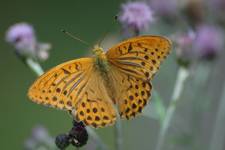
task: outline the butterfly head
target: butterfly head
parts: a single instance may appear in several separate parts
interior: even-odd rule
[[[94,55],[100,58],[103,58],[104,56],[104,52],[103,48],[98,45],[95,45],[93,49],[93,53],[96,54]]]

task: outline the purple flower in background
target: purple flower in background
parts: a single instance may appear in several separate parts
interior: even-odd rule
[[[210,0],[210,6],[214,7],[213,8],[218,10],[219,9],[223,11],[224,11],[225,7],[225,0]]]
[[[48,132],[46,128],[41,125],[39,125],[35,126],[32,130],[32,135],[31,133],[32,138],[36,140],[37,141],[42,141],[49,138],[50,137]]]
[[[177,3],[178,5],[177,0],[150,0],[150,4],[152,7],[155,13],[160,16],[172,16],[176,14],[178,10],[177,10],[178,8]]]
[[[118,17],[119,22],[122,24],[124,29],[130,28],[134,30],[134,31],[138,33],[142,30],[148,29],[149,23],[153,22],[154,18],[153,17],[153,13],[150,7],[144,2],[128,2],[124,4],[122,4],[121,8],[121,12],[119,16]]]
[[[19,23],[10,27],[7,32],[6,37],[6,41],[14,45],[17,50],[20,50],[21,53],[25,53],[26,52],[21,52],[29,49],[34,50],[34,47],[36,43],[36,39],[33,27],[31,25],[24,23]]]
[[[204,22],[205,14],[205,8],[204,10],[205,5],[204,1],[200,0],[190,0],[186,2],[187,3],[183,5],[183,12],[187,21],[191,27],[192,26],[194,28],[203,22]]]
[[[53,137],[50,136],[47,129],[44,127],[40,125],[36,125],[38,126],[35,126],[32,130],[30,137],[27,138],[24,143],[24,148],[27,150],[32,150],[41,148],[48,149],[56,149],[56,148]]]
[[[178,62],[180,65],[185,66],[187,67],[190,63],[190,61],[194,59],[195,57],[196,59],[196,56],[193,49],[193,44],[196,36],[194,32],[191,30],[190,30],[186,33],[182,33],[176,34],[173,38],[175,44],[176,42],[176,54]]]
[[[34,30],[32,26],[26,23],[18,23],[16,24],[11,26],[6,33],[6,41],[15,47],[16,51],[16,53],[23,57],[30,57],[34,59],[42,60],[43,61],[47,59],[49,55],[50,44],[46,43],[39,43],[36,39],[35,31]]]
[[[214,19],[216,18],[218,21],[219,22],[224,24],[225,18],[224,14],[225,12],[225,0],[209,0],[208,3],[209,10],[210,8],[212,12],[210,13],[213,14],[214,14]]]
[[[224,45],[224,38],[223,33],[218,27],[210,25],[201,25],[197,27],[196,36],[194,47],[195,50],[197,54],[200,58],[207,59],[213,58],[223,49]]]

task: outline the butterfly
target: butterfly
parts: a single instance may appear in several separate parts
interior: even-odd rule
[[[149,36],[147,35],[130,38],[112,47],[106,52],[99,46],[95,46],[93,49],[94,56],[89,58],[82,58],[69,61],[61,64],[51,69],[39,77],[33,84],[28,91],[28,95],[31,100],[37,103],[71,112],[72,116],[78,121],[81,121],[87,125],[96,128],[114,124],[116,120],[117,111],[121,118],[130,119],[140,114],[150,99],[152,87],[151,82],[152,78],[159,69],[161,63],[167,56],[170,52],[171,48],[171,42],[167,38],[160,36]]]

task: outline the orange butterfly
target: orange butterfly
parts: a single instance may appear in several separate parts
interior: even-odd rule
[[[171,44],[169,40],[160,36],[139,36],[124,41],[113,47],[106,52],[99,46],[95,46],[93,50],[95,56],[90,58],[82,58],[66,62],[53,68],[38,78],[30,88],[28,94],[29,98],[36,103],[70,111],[77,121],[81,121],[88,125],[96,128],[116,123],[116,110],[114,106],[117,106],[119,113],[121,117],[129,119],[142,112],[143,107],[146,105],[151,95],[152,86],[150,81],[153,77],[159,68],[160,64],[166,57],[169,53],[171,48]]]

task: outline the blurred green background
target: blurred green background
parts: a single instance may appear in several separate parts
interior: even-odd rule
[[[0,16],[1,20],[0,27],[1,42],[0,49],[0,66],[1,70],[0,87],[0,116],[1,120],[0,127],[0,137],[1,149],[12,149],[16,150],[23,149],[24,140],[30,135],[31,130],[35,125],[42,124],[47,128],[52,136],[66,132],[71,128],[72,124],[70,116],[65,112],[35,104],[28,100],[27,95],[27,91],[32,82],[37,78],[35,74],[20,61],[15,55],[12,47],[5,42],[5,33],[9,26],[18,22],[28,22],[34,26],[39,41],[47,42],[51,43],[53,47],[50,53],[50,58],[45,62],[41,64],[45,70],[65,61],[89,55],[91,47],[89,47],[64,35],[60,30],[65,29],[91,44],[95,44],[107,32],[118,35],[120,31],[120,27],[113,17],[118,13],[120,7],[121,1],[117,0],[108,1],[104,0],[89,1],[85,0],[51,1],[42,1],[44,0],[34,1],[26,0],[14,1],[10,0],[6,1],[2,0],[1,3]],[[184,150],[193,149],[208,149],[207,143],[211,140],[212,130],[214,123],[222,88],[224,81],[224,57],[224,50],[218,59],[211,63],[203,63],[193,72],[195,75],[189,78],[183,94],[182,92],[182,100],[178,105],[174,119],[169,130],[166,142],[169,146],[164,149],[180,149]],[[159,121],[146,117],[139,117],[130,121],[123,121],[123,137],[124,141],[123,148],[128,150],[135,150],[139,149],[146,150],[153,149],[156,144],[159,127]],[[160,94],[164,100],[166,106],[169,102],[172,93],[178,67],[175,60],[175,54],[174,50],[170,56],[163,65],[153,82],[154,87]],[[114,150],[114,138],[113,127],[104,128],[96,130],[107,145]],[[151,33],[167,35],[177,29],[175,27],[168,28],[153,26]]]
[[[28,100],[27,95],[27,91],[32,82],[38,77],[18,59],[13,52],[13,47],[9,46],[5,41],[5,32],[9,26],[17,22],[29,22],[34,26],[39,40],[45,42],[51,43],[53,47],[51,50],[50,59],[46,62],[42,64],[45,69],[52,67],[67,60],[78,58],[82,56],[86,56],[90,48],[85,45],[66,36],[59,30],[65,29],[79,37],[93,44],[109,30],[113,32],[117,28],[117,24],[114,21],[114,17],[118,10],[120,1],[111,1],[109,2],[104,0],[92,1],[83,0],[53,1],[34,1],[26,0],[18,1],[11,0],[7,1],[1,1],[1,8],[0,12],[1,24],[0,32],[1,36],[0,48],[1,53],[0,64],[2,69],[0,82],[1,82],[0,88],[1,90],[0,95],[1,99],[0,103],[1,113],[0,112],[1,123],[0,127],[1,131],[0,137],[1,145],[1,149],[23,149],[23,143],[24,141],[30,133],[33,126],[37,124],[43,124],[50,132],[53,136],[67,131],[71,128],[72,124],[70,116],[65,112],[37,105]],[[111,127],[99,130],[100,134],[104,135],[104,140],[112,145]]]

